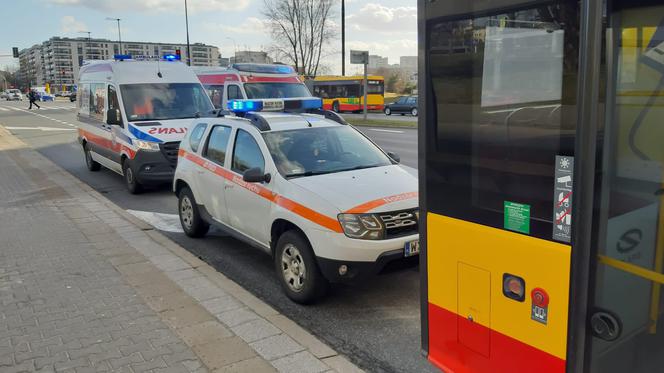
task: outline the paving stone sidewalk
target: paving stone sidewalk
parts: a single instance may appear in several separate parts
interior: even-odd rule
[[[287,318],[144,223],[137,220],[33,150],[0,127],[0,372],[208,372],[362,372],[358,368]]]

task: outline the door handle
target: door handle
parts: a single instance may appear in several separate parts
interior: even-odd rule
[[[596,309],[593,313],[590,319],[591,332],[593,336],[608,341],[614,341],[620,337],[622,330],[622,324],[618,316],[608,310]]]

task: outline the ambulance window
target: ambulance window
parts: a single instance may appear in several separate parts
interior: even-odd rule
[[[228,143],[230,138],[231,128],[224,126],[214,126],[210,132],[206,148],[204,152],[204,157],[222,166],[224,166]]]
[[[108,104],[109,110],[116,109],[120,111],[121,113],[121,110],[116,90],[113,86],[109,85],[108,88]],[[120,116],[120,127],[124,127],[123,123],[122,122],[122,116]]]
[[[203,123],[201,123],[196,125],[194,129],[191,132],[191,134],[189,140],[190,145],[191,149],[193,152],[197,152],[200,143],[207,127],[207,124]]]
[[[229,85],[228,88],[228,100],[243,99],[243,97],[240,89],[239,86],[235,85]]]
[[[430,42],[427,52],[429,67],[427,81],[431,82],[427,102],[432,124],[428,129],[426,176],[428,185],[427,204],[431,212],[499,228],[511,229],[504,218],[513,206],[523,206],[520,217],[526,224],[519,232],[551,240],[555,165],[556,155],[573,156],[576,125],[576,87],[578,56],[578,1],[560,0],[512,9],[508,12],[490,15],[464,16],[457,19],[433,19],[426,24]],[[512,4],[524,3],[518,0],[512,0]],[[480,1],[470,1],[479,6]]]
[[[106,93],[106,88],[105,83],[95,83],[90,85],[91,89],[90,100],[90,116],[94,119],[101,121],[104,121],[105,117]]]
[[[251,134],[243,130],[238,130],[234,150],[232,166],[232,170],[241,174],[249,169],[258,167],[264,170],[264,165],[265,163],[263,155],[257,143]]]

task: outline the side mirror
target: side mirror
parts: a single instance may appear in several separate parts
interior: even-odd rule
[[[107,113],[107,124],[112,125],[121,125],[122,121],[121,114],[119,109],[109,109]]]
[[[393,152],[387,152],[387,154],[394,162],[399,163],[400,163],[400,157],[397,153]]]
[[[258,167],[257,167],[246,170],[243,175],[243,181],[251,183],[260,183],[264,182],[269,183],[271,179],[271,175],[268,173],[264,173],[262,169]]]

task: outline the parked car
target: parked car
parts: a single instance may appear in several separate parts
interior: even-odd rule
[[[202,237],[213,225],[264,250],[273,256],[277,277],[288,297],[297,303],[311,303],[323,296],[329,283],[360,282],[382,270],[388,263],[396,261],[412,262],[419,253],[417,178],[398,165],[399,155],[385,152],[333,112],[320,110],[322,100],[304,98],[299,105],[297,99],[271,100],[269,110],[279,107],[290,110],[307,109],[313,113],[290,113],[261,112],[265,105],[260,100],[232,100],[228,102],[228,109],[245,118],[229,117],[197,119],[180,144],[173,188],[179,199],[178,210],[184,233],[192,237]]]
[[[411,114],[413,116],[418,116],[418,96],[401,96],[394,102],[385,106],[384,112],[386,115],[399,114],[403,115],[407,114]]]

